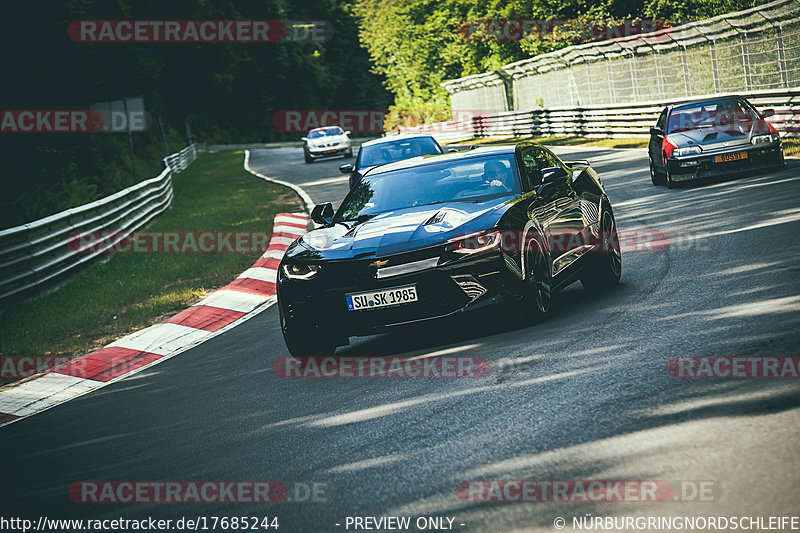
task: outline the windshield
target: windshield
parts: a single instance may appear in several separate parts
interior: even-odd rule
[[[434,138],[427,137],[419,137],[421,138],[406,139],[366,146],[362,146],[359,152],[358,161],[358,168],[368,167],[390,163],[422,155],[430,155],[442,153]]]
[[[736,127],[741,126],[748,128],[757,117],[751,109],[738,100],[724,100],[726,101],[700,104],[674,109],[669,117],[668,133],[672,133],[712,127]]]
[[[344,133],[342,129],[337,126],[322,128],[310,131],[307,137],[310,139],[318,138],[328,136],[333,136],[340,135]]]
[[[382,213],[422,205],[429,205],[447,202],[476,202],[521,192],[513,154],[478,157],[402,169],[366,176],[346,197],[335,217],[336,221],[363,219]]]

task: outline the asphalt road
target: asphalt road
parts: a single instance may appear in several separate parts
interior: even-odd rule
[[[1,516],[62,518],[116,518],[224,516],[278,516],[282,532],[344,532],[347,516],[444,516],[453,518],[453,530],[475,532],[550,531],[557,516],[567,518],[566,531],[572,531],[572,516],[750,516],[797,515],[800,480],[800,388],[798,380],[675,379],[664,368],[670,356],[800,355],[797,332],[800,321],[800,165],[794,160],[783,171],[673,190],[650,185],[645,151],[563,148],[555,151],[592,162],[613,201],[620,231],[665,231],[671,244],[664,251],[625,252],[621,285],[598,295],[588,295],[578,283],[558,296],[550,320],[518,330],[497,319],[465,323],[441,323],[355,340],[340,355],[444,354],[485,356],[493,366],[488,378],[447,380],[383,379],[285,380],[272,374],[273,359],[287,355],[274,307],[228,332],[140,374],[0,430],[0,447],[3,451]],[[455,496],[458,482],[477,479],[615,479],[707,483],[713,490],[701,500],[654,503],[466,503]],[[82,480],[277,480],[294,492],[315,482],[326,491],[318,500],[264,505],[242,504],[75,504],[68,497],[69,484]],[[348,179],[337,172],[341,159],[305,165],[299,148],[253,151],[250,166],[264,174],[302,185],[315,201],[341,201]]]

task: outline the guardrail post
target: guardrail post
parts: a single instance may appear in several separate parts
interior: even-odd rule
[[[589,70],[589,62],[585,60],[584,63],[586,72],[586,76],[588,88],[588,100],[587,104],[590,105],[594,104],[594,92],[592,84],[592,77]]]
[[[686,46],[682,44],[681,47],[681,58],[684,81],[685,95],[687,97],[692,95],[690,76],[688,65],[687,52]]]
[[[782,85],[789,89],[788,69],[783,38],[782,25],[779,24],[775,26],[776,32],[776,42],[778,54],[779,65],[779,69],[782,80]]]
[[[630,69],[632,96],[634,100],[638,100],[640,97],[638,87],[636,82],[635,71],[633,63],[634,63],[635,55],[633,51],[629,50],[631,55],[628,61]]]
[[[742,58],[742,63],[744,74],[745,87],[745,91],[750,91],[752,86],[749,59],[749,55],[747,49],[746,36],[748,32],[744,31],[738,35],[740,35],[741,54]]]
[[[603,55],[603,59],[605,62],[609,87],[609,93],[611,97],[608,103],[617,103],[615,87],[614,86],[613,77],[611,71],[610,61],[604,53]]]
[[[711,58],[712,74],[714,86],[714,91],[719,94],[720,90],[720,82],[718,66],[716,44],[716,39],[710,39],[710,52]]]

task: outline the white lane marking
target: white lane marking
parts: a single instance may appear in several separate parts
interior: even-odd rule
[[[275,225],[277,226],[273,229],[273,233],[284,233],[288,235],[293,235],[298,237],[304,234],[305,230],[295,227],[283,225]]]
[[[161,355],[166,355],[184,346],[194,345],[199,343],[211,334],[209,331],[171,323],[159,323],[131,334],[108,345],[110,347],[117,346],[137,350],[145,351]]]
[[[276,283],[277,281],[277,270],[261,267],[252,267],[240,274],[237,279],[244,278],[248,278],[255,279],[267,282]]]
[[[197,306],[203,305],[208,306],[246,313],[254,309],[266,301],[269,297],[239,291],[227,290],[219,290],[194,305]]]
[[[62,403],[104,385],[102,382],[56,373],[49,373],[40,377],[3,391],[0,395],[0,412],[22,417],[32,414],[47,407],[51,404]]]
[[[307,224],[308,218],[304,216],[300,218],[293,216],[281,214],[275,216],[273,224],[273,231],[278,231],[278,227],[290,227],[294,230],[299,230],[300,228],[293,227],[289,226],[285,226],[285,224]]]
[[[262,254],[261,258],[269,258],[282,259],[283,255],[285,254],[285,250],[268,250],[263,254]]]
[[[335,177],[327,178],[301,183],[300,185],[305,187],[323,185],[332,184],[345,183],[349,181],[349,176],[343,176],[341,177]]]
[[[270,240],[269,246],[278,245],[289,245],[297,239],[293,237],[277,236],[273,236]]]

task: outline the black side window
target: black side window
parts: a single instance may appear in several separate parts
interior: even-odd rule
[[[543,161],[547,161],[547,165],[543,168],[561,167],[561,163],[556,156],[547,150],[541,149]]]
[[[543,150],[538,148],[529,148],[522,153],[522,160],[528,182],[532,187],[541,184],[542,180],[542,175],[541,171],[545,168],[558,165],[550,165],[550,155]]]
[[[665,108],[661,113],[657,121],[656,126],[656,127],[661,129],[664,130],[666,126],[667,115],[667,111]]]

